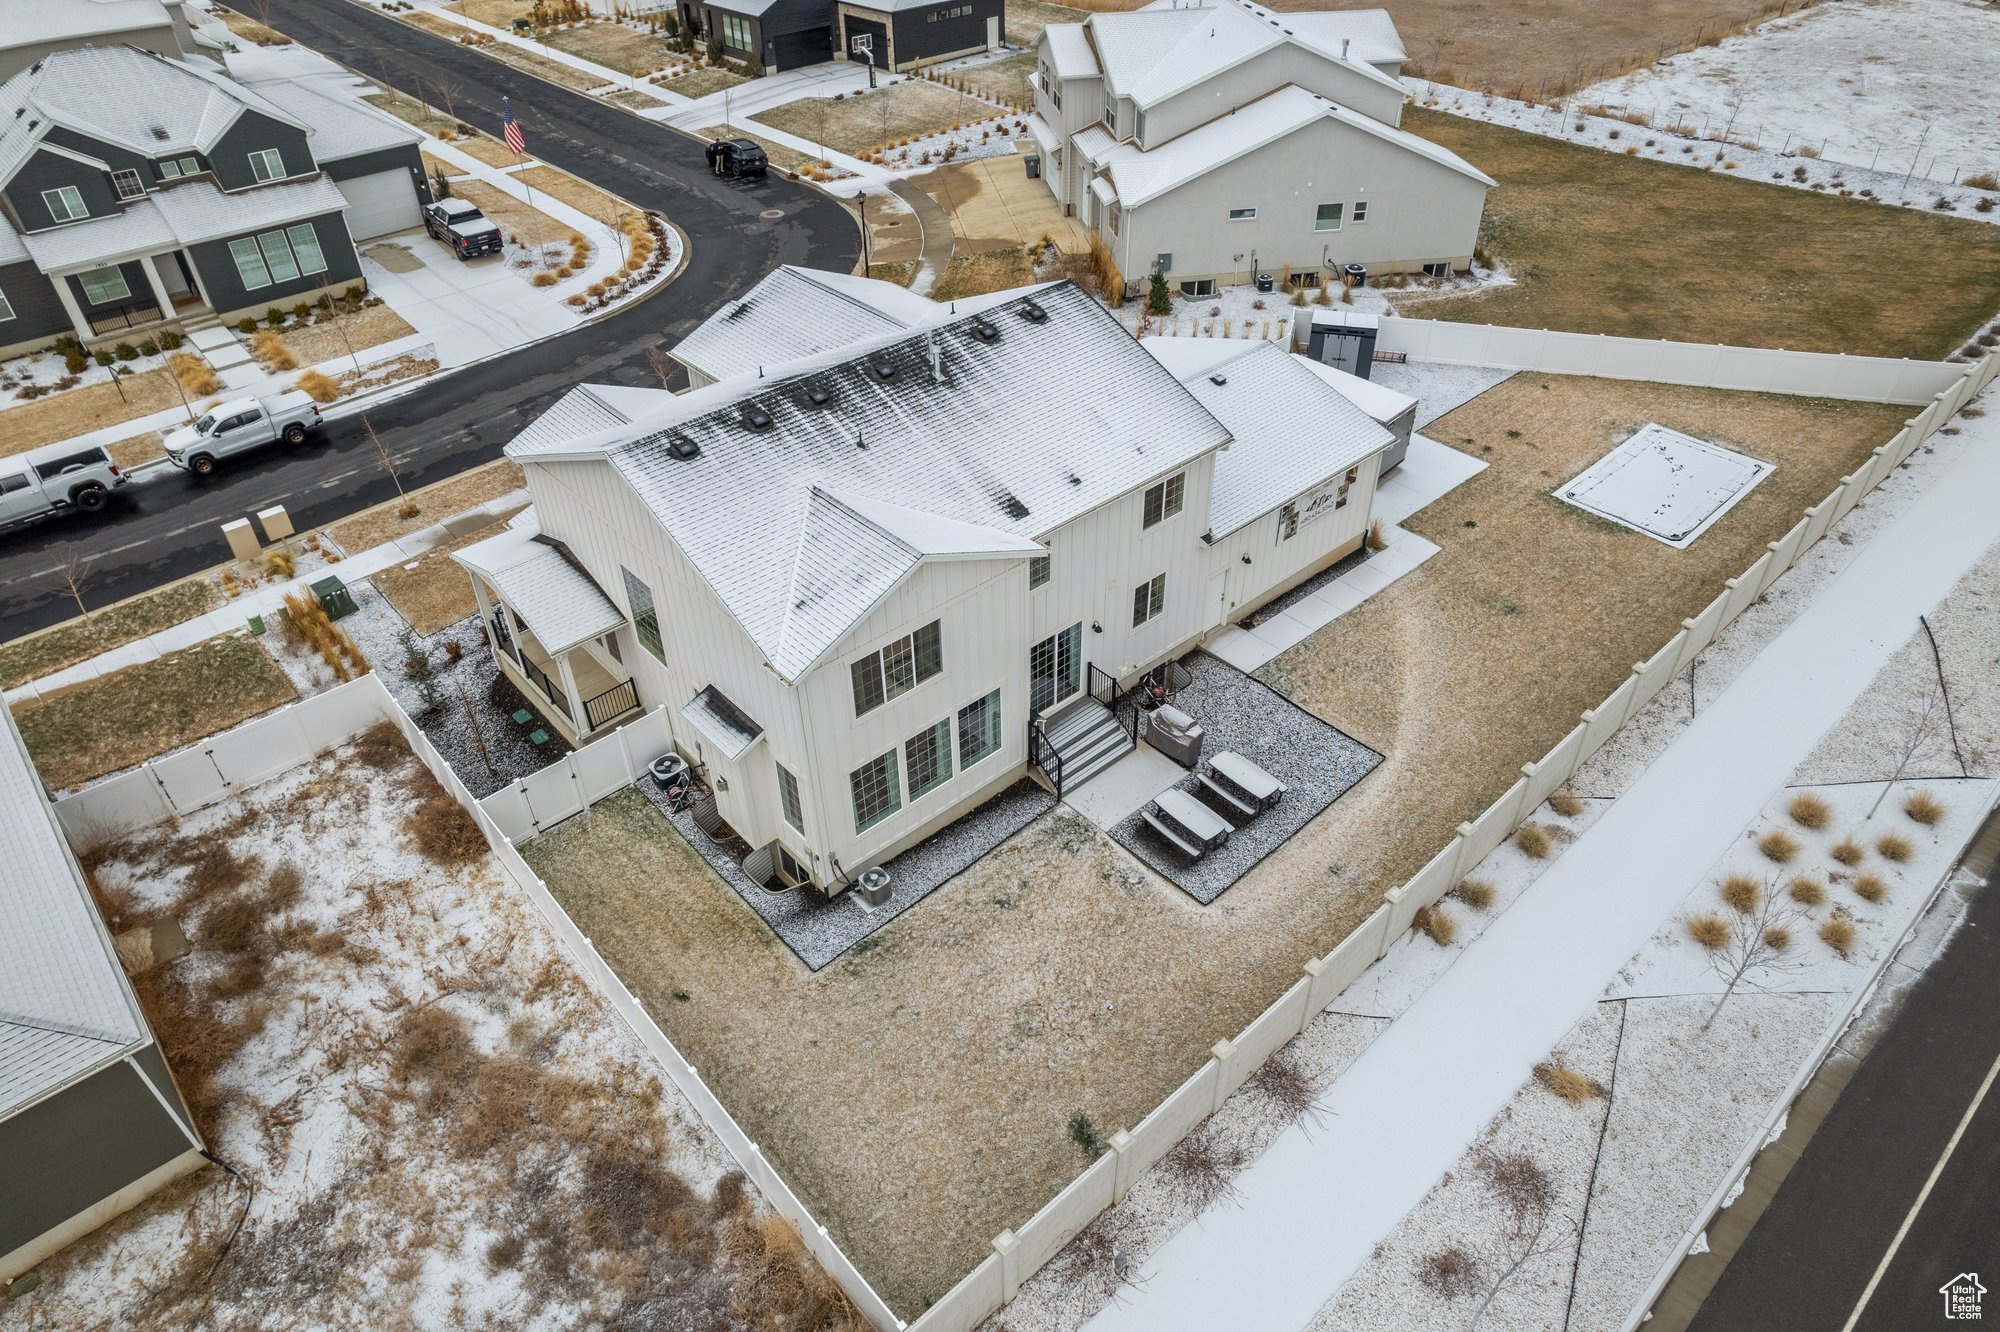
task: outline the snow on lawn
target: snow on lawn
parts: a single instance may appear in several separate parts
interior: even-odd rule
[[[0,410],[46,397],[49,393],[61,391],[57,386],[71,377],[64,355],[43,349],[0,361]],[[139,355],[128,361],[114,361],[115,369],[120,378],[164,367],[169,353],[162,351],[153,355]],[[111,383],[114,368],[99,365],[92,355],[69,388]],[[136,336],[132,346],[156,342],[157,331],[149,331],[145,336]]]
[[[1641,532],[1678,549],[1684,549],[1774,469],[1772,465],[1648,421],[1580,475],[1558,488],[1557,497],[1606,519]]]
[[[1768,146],[1804,141],[1831,159],[1905,173],[1921,149],[1920,173],[1948,182],[1954,172],[2000,171],[2000,105],[1991,94],[2000,73],[2000,9],[1971,0],[1879,0],[1866,4],[1820,4],[1710,47],[1670,57],[1656,65],[1584,90],[1571,97],[1574,104],[1604,104],[1648,113],[1657,126],[1670,120],[1719,123],[1736,114],[1737,135]]]
[[[1911,158],[1906,154],[1899,160],[1863,154],[1858,162],[1841,161],[1830,146],[1826,157],[1804,156],[1799,140],[1757,124],[1747,112],[1731,124],[1727,112],[1681,121],[1668,111],[1654,121],[1646,104],[1634,104],[1628,112],[1646,123],[1631,123],[1614,107],[1604,109],[1615,114],[1582,114],[1576,108],[1595,105],[1580,94],[1560,108],[1414,80],[1406,80],[1418,105],[1593,148],[1737,176],[1745,179],[2000,223],[2000,194],[1953,183],[1955,169],[1960,177],[1989,167],[1925,162],[1938,178],[1929,180],[1921,169],[1910,179]],[[1803,146],[1817,154],[1816,140]]]
[[[730,1318],[795,1327],[859,1326],[786,1225],[769,1215],[676,1089],[656,1077],[637,1039],[579,977],[538,914],[496,867],[470,820],[387,725],[232,800],[87,856],[113,930],[165,918],[181,923],[189,953],[134,979],[143,1005],[211,1148],[255,1186],[251,1194],[219,1170],[203,1170],[44,1263],[38,1290],[8,1306],[14,1326],[254,1326],[273,1309],[310,1310],[315,1324],[353,1327],[715,1325]],[[248,1198],[241,1234],[227,1239]]]
[[[1015,154],[1017,143],[1033,143],[1026,131],[1026,119],[1003,113],[975,123],[913,139],[904,146],[883,153],[879,164],[897,175],[914,175],[929,171],[940,165]]]
[[[1144,290],[1111,313],[1130,331],[1138,334],[1143,319],[1148,335],[1223,337],[1249,339],[1289,340],[1300,310],[1329,309],[1390,316],[1431,296],[1460,294],[1493,286],[1513,285],[1513,278],[1503,271],[1475,267],[1471,273],[1442,278],[1411,277],[1404,286],[1392,288],[1372,284],[1349,289],[1344,301],[1337,286],[1329,288],[1327,305],[1318,304],[1318,291],[1305,291],[1306,303],[1294,305],[1294,296],[1286,291],[1260,292],[1252,285],[1224,286],[1211,296],[1188,297],[1171,287],[1173,311],[1164,317],[1148,314]]]

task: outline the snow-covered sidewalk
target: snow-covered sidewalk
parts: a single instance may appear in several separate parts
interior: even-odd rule
[[[1986,499],[2000,488],[2000,417],[1964,421],[1967,446],[1738,677],[1631,786],[1351,1067],[1326,1097],[1325,1128],[1289,1130],[1234,1181],[1241,1207],[1213,1209],[1153,1252],[1138,1280],[1089,1324],[1104,1331],[1242,1326],[1277,1331],[1302,1328],[1427,1192],[1597,999],[1621,966],[1643,947],[1906,640],[1917,614],[1937,603],[2000,534],[2000,516]]]

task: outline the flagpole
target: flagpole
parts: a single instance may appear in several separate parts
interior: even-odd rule
[[[526,160],[524,136],[512,116],[510,101],[503,97],[503,138],[505,145],[514,151],[517,159],[517,168]],[[517,175],[526,190],[532,233],[534,237],[537,268],[547,268],[547,263],[539,222],[539,214],[534,205],[532,185],[523,172],[517,171]]]

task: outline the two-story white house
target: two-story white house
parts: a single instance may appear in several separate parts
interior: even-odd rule
[[[1288,266],[1313,280],[1357,264],[1369,270],[1447,273],[1470,265],[1490,178],[1455,154],[1399,127],[1406,94],[1398,76],[1405,54],[1392,21],[1382,9],[1276,13],[1246,0],[1156,1],[1134,12],[1094,14],[1083,23],[1047,25],[1039,40],[1031,134],[1038,147],[1043,178],[1059,201],[1103,240],[1134,290],[1156,270],[1193,296]]]
[[[564,735],[579,741],[642,710],[664,706],[678,748],[712,786],[717,812],[786,879],[838,891],[856,875],[974,808],[1030,771],[1073,761],[1068,782],[1117,757],[1125,734],[1099,702],[1364,542],[1381,457],[1395,437],[1336,390],[1332,371],[1264,342],[1134,340],[1097,301],[1067,282],[956,302],[887,332],[854,327],[840,346],[778,302],[737,302],[717,313],[735,341],[700,340],[717,382],[682,394],[581,385],[507,446],[524,470],[534,506],[506,533],[462,550],[499,666]],[[903,324],[907,302],[884,300]],[[792,342],[822,349],[788,358]]]

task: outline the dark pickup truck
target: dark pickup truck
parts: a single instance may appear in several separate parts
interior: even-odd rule
[[[484,255],[501,253],[503,246],[503,235],[499,227],[470,202],[457,198],[445,198],[427,205],[423,214],[426,231],[432,236],[446,243],[461,261]]]
[[[710,143],[706,149],[707,160],[714,175],[744,178],[765,176],[769,167],[765,151],[753,141],[746,139],[733,139]]]

